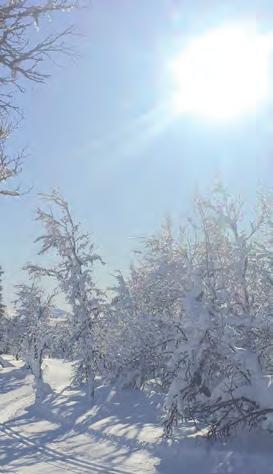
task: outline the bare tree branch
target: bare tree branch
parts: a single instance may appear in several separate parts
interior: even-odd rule
[[[6,141],[12,131],[12,125],[4,125],[8,122],[12,123],[13,112],[21,112],[16,103],[15,92],[24,92],[27,81],[43,83],[49,78],[50,74],[42,69],[42,65],[54,56],[62,54],[75,56],[76,54],[68,39],[76,34],[74,26],[67,26],[60,32],[48,32],[51,18],[59,13],[68,12],[83,5],[81,0],[41,0],[37,1],[25,0],[5,0],[0,7],[0,185],[4,185],[4,188],[0,188],[0,195],[11,196],[17,196],[23,191],[18,187],[14,188],[6,187],[6,183],[20,173],[24,156],[23,151],[14,158],[9,158],[5,151]]]

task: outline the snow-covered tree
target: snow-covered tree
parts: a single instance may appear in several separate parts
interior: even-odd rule
[[[117,285],[112,289],[115,293],[111,306],[111,315],[107,338],[112,370],[115,366],[114,373],[126,384],[141,387],[151,379],[155,379],[161,386],[165,386],[166,365],[170,348],[176,342],[177,333],[181,334],[180,322],[181,314],[182,285],[184,269],[183,248],[179,246],[172,234],[172,226],[168,219],[158,234],[146,240],[138,262],[131,269],[126,280],[121,274],[117,274]]]
[[[3,273],[4,273],[1,266],[0,267],[0,366],[4,366],[5,362],[3,358],[1,357],[1,353],[5,353],[7,351],[8,343],[8,321],[6,317],[6,308],[3,301],[3,296],[2,277]]]
[[[99,327],[102,316],[102,294],[96,286],[93,276],[94,265],[98,262],[103,263],[101,257],[94,252],[94,245],[90,243],[89,235],[81,232],[79,224],[74,223],[68,204],[56,191],[43,197],[51,206],[50,211],[38,210],[37,219],[44,226],[44,233],[35,241],[41,244],[40,255],[55,252],[58,262],[50,267],[44,267],[37,265],[28,265],[28,270],[35,275],[52,277],[56,279],[71,309],[73,328],[71,340],[74,356],[77,360],[75,367],[74,383],[86,383],[86,394],[89,399],[94,396],[95,384],[95,375],[99,373],[102,360],[102,356],[99,339],[100,335]]]
[[[73,347],[71,347],[71,336],[73,333],[73,320],[72,322],[68,316],[67,319],[56,320],[55,321],[53,317],[49,322],[49,326],[48,330],[49,334],[49,346],[48,348],[50,357],[69,360],[73,358]]]
[[[156,371],[159,365],[159,361],[155,359],[156,349],[153,345],[158,346],[159,338],[159,323],[153,316],[139,310],[129,287],[130,282],[126,282],[121,274],[117,274],[117,286],[111,290],[115,292],[115,296],[111,303],[104,333],[104,340],[106,359],[106,367],[111,378],[120,382],[122,386],[142,387],[148,380],[155,377]]]
[[[243,203],[232,197],[219,184],[209,198],[196,197],[194,214],[175,236],[169,221],[164,224],[160,232],[144,242],[144,250],[126,278],[118,274],[115,295],[110,306],[111,317],[106,336],[110,372],[124,382],[140,387],[152,379],[166,395],[163,421],[166,435],[170,435],[179,422],[194,421],[197,428],[206,427],[208,435],[216,437],[227,436],[241,426],[253,427],[258,424],[271,429],[273,404],[273,386],[270,381],[273,374],[273,302],[272,281],[273,260],[272,243],[273,211],[272,200],[262,194],[258,196],[256,217],[250,214],[251,221],[248,225]]]
[[[209,436],[227,436],[241,425],[252,427],[258,424],[270,426],[273,407],[273,389],[271,384],[273,353],[270,341],[273,329],[272,268],[271,260],[272,250],[266,243],[266,235],[272,224],[272,206],[264,197],[260,195],[257,217],[248,228],[244,219],[242,203],[231,198],[222,188],[216,190],[211,200],[198,199],[196,205],[200,220],[195,226],[195,236],[193,258],[189,261],[183,305],[183,328],[186,336],[175,349],[169,362],[170,371],[172,378],[165,405],[165,414],[164,425],[168,436],[179,421],[195,420],[197,427],[205,426]]]
[[[45,384],[42,370],[43,354],[48,344],[48,336],[47,321],[51,313],[52,307],[52,296],[47,297],[39,286],[34,282],[30,285],[23,284],[17,286],[17,298],[15,302],[18,322],[19,320],[22,332],[20,335],[20,354],[25,362],[27,367],[29,367],[34,378],[34,387],[37,402],[43,398],[48,392],[49,387]]]
[[[3,294],[2,277],[4,272],[3,271],[1,265],[0,267],[0,320],[5,314],[5,306],[3,300]]]

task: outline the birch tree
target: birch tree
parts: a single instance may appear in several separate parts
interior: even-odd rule
[[[53,277],[58,283],[60,288],[65,296],[67,302],[71,307],[74,328],[72,338],[72,344],[77,362],[75,366],[74,383],[86,383],[86,395],[89,400],[94,397],[95,383],[95,375],[100,372],[101,356],[100,346],[95,335],[99,333],[98,328],[102,314],[102,294],[96,286],[93,276],[94,264],[103,263],[101,258],[94,250],[94,244],[90,243],[89,234],[81,232],[79,224],[75,223],[68,204],[56,191],[51,194],[43,196],[44,200],[52,207],[47,211],[39,209],[37,213],[37,220],[43,225],[44,233],[35,240],[41,245],[39,255],[56,253],[58,263],[49,267],[44,267],[36,265],[27,265],[31,274]]]
[[[193,257],[188,268],[186,291],[183,300],[183,313],[182,322],[186,337],[177,345],[169,362],[171,381],[166,400],[164,424],[166,434],[169,435],[179,422],[195,421],[197,427],[206,426],[208,437],[226,437],[242,427],[252,428],[258,425],[269,428],[272,424],[273,401],[273,391],[271,383],[273,353],[270,341],[273,329],[272,272],[270,261],[272,253],[266,237],[272,225],[272,202],[259,195],[256,217],[247,225],[243,203],[233,198],[224,189],[217,189],[210,199],[198,198],[196,204],[197,213],[199,217],[195,227],[198,231],[198,237],[194,247]]]
[[[16,306],[17,317],[21,324],[20,325],[23,332],[20,336],[20,350],[21,356],[25,362],[27,367],[29,367],[34,378],[34,386],[36,401],[38,402],[49,392],[49,387],[44,381],[42,366],[44,351],[48,344],[48,336],[47,321],[50,316],[52,308],[52,303],[53,295],[47,297],[39,286],[34,282],[30,285],[23,284],[17,286],[17,298],[15,302]]]
[[[25,153],[10,153],[10,149],[7,145],[16,127],[15,124],[21,119],[22,113],[18,104],[17,92],[22,93],[26,90],[29,82],[42,83],[46,82],[50,75],[48,69],[44,67],[52,57],[58,58],[61,54],[75,55],[69,38],[74,35],[75,31],[73,27],[69,25],[57,32],[53,20],[61,13],[69,12],[81,6],[81,2],[76,0],[41,0],[37,1],[25,0],[7,0],[0,3],[0,11],[0,195],[19,196],[21,187],[11,185],[12,180],[20,173]]]

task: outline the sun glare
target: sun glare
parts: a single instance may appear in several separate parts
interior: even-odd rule
[[[254,28],[242,28],[235,26],[216,29],[202,36],[192,39],[184,49],[169,64],[172,81],[172,91],[171,107],[174,113],[179,115],[187,114],[215,119],[229,119],[255,112],[259,106],[265,102],[269,95],[269,66],[272,49],[272,37],[258,34]]]

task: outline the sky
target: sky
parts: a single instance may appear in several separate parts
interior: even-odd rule
[[[21,268],[27,262],[41,262],[34,240],[42,231],[35,219],[35,210],[40,203],[39,193],[49,192],[53,188],[58,188],[71,205],[74,216],[91,235],[98,251],[107,263],[103,270],[98,270],[98,281],[101,286],[111,285],[111,275],[118,269],[126,270],[134,257],[132,250],[140,246],[140,238],[156,231],[168,213],[177,221],[189,214],[193,195],[197,190],[209,188],[215,178],[220,179],[233,190],[247,196],[252,196],[259,185],[271,188],[273,173],[273,130],[272,101],[254,113],[225,122],[186,115],[169,117],[164,106],[171,90],[167,64],[176,53],[184,48],[190,38],[199,36],[214,28],[231,23],[255,22],[259,31],[269,33],[273,31],[273,9],[272,0],[201,1],[172,0],[93,0],[91,8],[70,16],[84,36],[75,40],[80,56],[78,60],[62,59],[62,67],[47,66],[53,76],[43,85],[28,84],[27,92],[17,99],[24,110],[24,118],[10,144],[16,150],[26,146],[28,155],[19,181],[32,190],[21,197],[2,199],[0,203],[1,229],[0,237],[1,263],[5,272],[4,284],[5,298],[8,303],[14,298],[14,285],[26,280]],[[56,29],[62,27],[63,18],[56,21]]]

